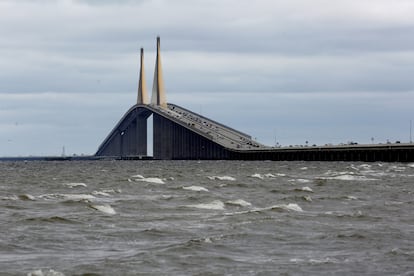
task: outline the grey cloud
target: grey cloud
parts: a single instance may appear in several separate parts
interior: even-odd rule
[[[137,86],[138,49],[144,47],[148,88],[152,83],[155,43],[155,36],[161,35],[162,57],[168,100],[198,111],[200,107],[211,117],[252,134],[267,143],[273,143],[273,130],[269,131],[269,125],[274,125],[283,144],[303,142],[305,137],[318,143],[351,139],[363,140],[368,135],[375,135],[383,139],[390,133],[401,139],[406,133],[405,121],[414,116],[406,103],[412,103],[414,61],[413,10],[414,2],[402,0],[394,3],[387,0],[289,1],[257,0],[168,1],[164,0],[126,1],[63,0],[49,1],[7,1],[0,1],[0,71],[0,123],[7,131],[0,133],[0,145],[11,135],[14,141],[8,153],[27,152],[22,136],[31,135],[36,127],[47,133],[48,141],[35,147],[47,153],[49,144],[59,151],[62,143],[78,152],[92,152],[126,109],[134,103]],[[242,121],[234,117],[233,108],[239,110],[247,106],[252,113]],[[43,103],[36,97],[29,100],[1,96],[19,93],[23,96],[38,95]],[[33,120],[29,122],[22,114],[13,110],[28,111]],[[52,92],[56,99],[40,96],[40,92]],[[15,121],[26,122],[16,129]],[[352,133],[359,137],[347,137],[347,133]],[[40,141],[42,136],[36,132],[36,139]],[[7,149],[0,146],[0,155]],[[343,94],[353,96],[344,99]]]

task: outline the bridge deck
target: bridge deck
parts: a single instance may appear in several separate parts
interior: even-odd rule
[[[216,143],[230,149],[247,150],[269,149],[269,147],[255,141],[248,135],[210,119],[174,104],[168,104],[168,109],[158,106],[151,106],[174,121],[179,121],[185,125],[188,128],[203,134]]]

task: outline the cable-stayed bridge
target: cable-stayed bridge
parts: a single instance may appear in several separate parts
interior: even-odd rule
[[[152,114],[153,126],[153,159],[174,160],[178,159],[191,160],[219,160],[298,160],[321,161],[392,161],[410,162],[414,161],[414,144],[359,145],[273,148],[259,143],[251,138],[251,136],[172,103],[167,103],[163,79],[160,51],[160,38],[157,37],[157,52],[151,101],[148,100],[148,96],[145,79],[143,48],[141,51],[140,68],[137,103],[129,109],[99,147],[95,155],[98,156],[125,159],[140,159],[147,158],[148,136],[148,119]]]

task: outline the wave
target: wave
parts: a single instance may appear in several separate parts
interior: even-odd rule
[[[290,262],[299,263],[307,263],[316,265],[317,264],[321,264],[336,263],[340,263],[340,261],[336,259],[327,257],[325,258],[319,259],[315,259],[311,258],[306,260],[307,259],[295,258],[290,259]]]
[[[158,184],[165,184],[164,180],[160,178],[153,177],[149,177],[147,178],[139,178],[135,179],[135,181],[139,181],[151,183]]]
[[[244,207],[248,207],[252,205],[251,203],[246,201],[242,199],[236,199],[238,200],[226,201],[225,203],[230,205],[234,205]]]
[[[213,180],[231,181],[235,181],[236,179],[236,178],[229,176],[207,176],[208,179]]]
[[[108,197],[112,196],[108,193],[103,191],[94,191],[93,190],[92,195],[97,196],[104,196]]]
[[[208,192],[209,190],[203,187],[199,186],[186,186],[182,187],[182,189],[187,190],[195,191],[199,192],[204,191],[204,192]]]
[[[44,195],[40,195],[39,198],[50,199],[62,199],[70,201],[85,201],[95,199],[96,197],[92,195],[88,194],[46,194]]]
[[[136,175],[130,176],[136,180],[134,181],[141,181],[150,183],[159,184],[165,184],[165,179],[163,179],[155,177],[149,177],[147,178],[139,174]],[[132,182],[132,180],[128,178],[128,181],[131,182]]]
[[[87,205],[91,208],[99,211],[106,214],[112,215],[116,214],[116,211],[108,204],[89,204],[91,205]]]
[[[21,194],[23,195],[19,195],[18,198],[18,199],[22,200],[33,201],[37,199],[33,196],[29,194]]]
[[[332,180],[351,181],[374,181],[378,179],[370,178],[365,177],[367,176],[361,175],[356,175],[353,173],[348,173],[342,172],[337,175],[335,175],[324,177],[318,177],[315,179],[320,180]]]
[[[354,212],[350,212],[334,211],[328,211],[323,213],[326,215],[330,215],[335,216],[339,218],[346,217],[352,217],[361,218],[366,216],[361,212],[363,211],[358,210]]]
[[[0,200],[16,200],[20,199],[17,197],[19,196],[13,195],[9,196],[4,196],[0,197]]]
[[[264,176],[260,174],[257,173],[250,176],[253,178],[264,179]]]
[[[313,191],[310,187],[306,186],[301,188],[296,188],[295,191],[301,191],[313,193]]]
[[[25,220],[28,221],[32,221],[37,223],[40,222],[57,223],[65,223],[72,224],[77,223],[76,221],[62,217],[58,216],[53,216],[51,217],[41,217],[29,218]]]
[[[304,179],[298,178],[300,179],[291,179],[287,181],[291,182],[304,183],[308,183],[312,182],[312,181],[308,179]]]
[[[35,270],[28,273],[27,276],[66,276],[63,273],[56,271],[52,269],[51,269],[44,271],[40,269],[36,270]]]
[[[227,213],[224,215],[236,215],[252,213],[259,213],[267,211],[278,210],[292,211],[299,212],[303,212],[303,210],[298,204],[294,203],[287,203],[289,204],[285,204],[273,205],[268,207],[260,208],[255,208],[250,210],[237,212]]]
[[[309,196],[303,196],[303,198],[302,196],[303,200],[310,202],[312,202],[313,201],[311,197]]]
[[[273,174],[269,173],[265,174],[262,174],[256,173],[252,175],[249,177],[261,179],[270,178],[276,178],[277,176]],[[281,174],[277,174],[278,176],[282,176]]]
[[[64,185],[68,186],[70,188],[82,187],[86,187],[88,186],[84,183],[65,183]]]
[[[215,200],[209,203],[205,203],[190,205],[186,205],[186,207],[202,209],[219,210],[224,210],[225,205],[224,204],[222,201],[218,200]]]

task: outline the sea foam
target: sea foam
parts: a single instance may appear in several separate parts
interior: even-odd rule
[[[236,199],[238,200],[227,201],[226,204],[233,205],[235,205],[243,207],[247,207],[252,205],[251,203],[246,201],[242,199]]]
[[[313,191],[310,187],[306,186],[304,187],[295,189],[296,191],[300,191],[309,192],[313,193]]]
[[[205,191],[203,192],[208,192],[209,190],[203,187],[199,186],[185,186],[181,188],[185,189],[183,190],[188,190],[200,192]]]
[[[350,181],[373,181],[377,179],[370,178],[364,177],[366,176],[361,176],[349,174],[341,174],[343,175],[339,175],[330,177],[323,177],[319,179],[335,180]]]
[[[224,206],[225,206],[223,202],[219,200],[215,200],[209,203],[205,203],[190,205],[185,206],[188,207],[202,209],[219,210],[224,210]]]
[[[251,175],[252,178],[264,179],[264,176],[258,173]]]
[[[224,215],[239,215],[243,214],[254,213],[258,212],[258,213],[266,211],[278,210],[282,210],[299,212],[303,212],[303,210],[298,204],[294,203],[288,203],[290,204],[285,204],[273,205],[268,207],[260,208],[254,208],[250,210],[237,212],[227,213]]]
[[[109,197],[112,196],[108,193],[103,191],[94,191],[91,193],[95,196],[104,196]]]
[[[27,276],[66,276],[63,273],[56,271],[52,269],[46,270],[48,271],[42,271],[40,268],[39,270],[35,270],[31,272],[28,273]]]
[[[116,211],[108,204],[92,204],[88,206],[93,209],[94,209],[106,214],[112,215],[116,214]]]
[[[95,196],[86,194],[44,194],[46,195],[42,195],[38,196],[41,198],[52,199],[61,198],[65,200],[74,201],[91,200],[96,198]]]
[[[139,178],[135,179],[135,181],[139,181],[151,183],[158,184],[165,184],[164,180],[160,178],[153,177],[149,177],[147,178]]]
[[[276,178],[276,175],[270,173],[264,174],[262,174],[256,173],[252,175],[249,177],[261,179],[270,178]],[[279,175],[278,173],[278,176],[286,176],[284,175]]]
[[[37,199],[33,196],[29,194],[21,194],[23,195],[20,195],[17,197],[21,200],[29,200],[33,201]]]
[[[70,188],[82,187],[86,187],[88,186],[84,183],[66,183],[64,184]]]
[[[233,181],[237,180],[233,177],[229,176],[208,176],[207,178],[211,180],[216,180],[229,181]]]

